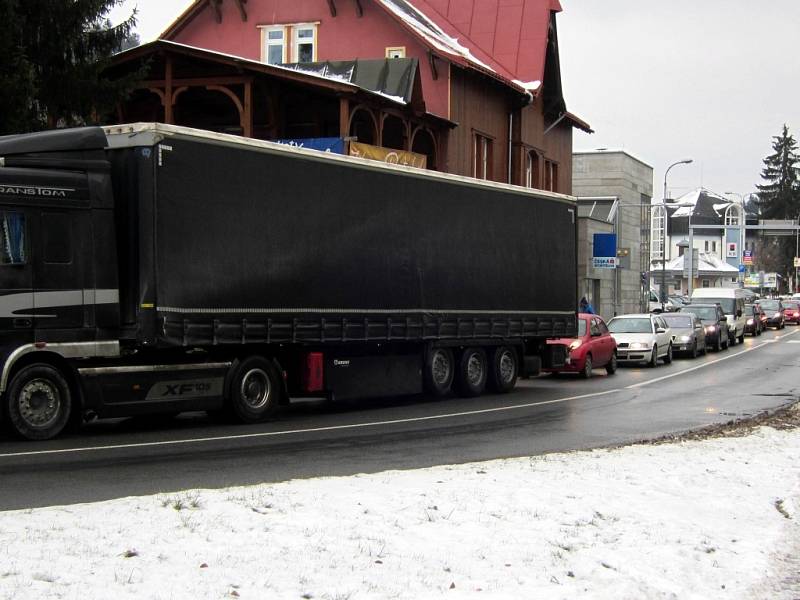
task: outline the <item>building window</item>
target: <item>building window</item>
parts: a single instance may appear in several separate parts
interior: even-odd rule
[[[405,47],[387,47],[385,51],[385,58],[405,58],[406,54],[406,50]]]
[[[491,178],[492,141],[489,137],[476,133],[473,142],[473,155],[474,159],[473,168],[473,176],[477,178],[486,180]]]
[[[549,160],[544,160],[544,189],[548,191],[557,192],[558,190],[558,164]]]
[[[702,287],[705,288],[709,288],[710,286],[710,281],[707,279],[702,279]]]
[[[540,184],[539,179],[539,155],[534,151],[529,151],[526,155],[525,182],[525,186],[529,188],[538,188]]]
[[[717,243],[716,241],[712,241],[712,252],[716,253],[717,251]]]
[[[303,63],[308,62],[313,62],[317,60],[317,24],[306,24],[271,25],[261,27],[262,43],[262,61],[268,64],[277,64],[293,62]]]
[[[264,39],[264,50],[263,61],[269,64],[279,64],[287,62],[286,36],[285,27],[275,27],[262,29],[262,35]]]
[[[652,209],[652,224],[651,228],[652,232],[651,241],[651,260],[664,260],[665,254],[666,222],[664,212],[659,206]]]
[[[294,29],[295,36],[294,40],[295,56],[295,62],[302,63],[314,62],[316,59],[316,31],[314,26],[295,26]]]
[[[707,239],[705,242],[705,246],[704,248],[707,253],[709,250],[709,242]]]

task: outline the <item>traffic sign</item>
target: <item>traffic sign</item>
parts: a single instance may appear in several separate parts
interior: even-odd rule
[[[743,263],[746,265],[752,265],[753,263],[753,251],[751,250],[744,250],[743,255]]]
[[[744,264],[739,264],[738,269],[740,273],[744,273],[746,270],[746,265]]]
[[[800,257],[795,257],[793,261],[793,266],[796,268],[800,267]]]

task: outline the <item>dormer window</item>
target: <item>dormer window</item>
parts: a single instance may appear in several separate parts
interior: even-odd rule
[[[262,61],[268,64],[293,63],[300,63],[313,62],[317,60],[317,23],[302,23],[300,24],[293,24],[260,26],[262,41]]]

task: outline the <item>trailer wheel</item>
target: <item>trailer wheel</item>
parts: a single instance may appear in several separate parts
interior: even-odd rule
[[[498,393],[506,393],[515,387],[518,375],[518,355],[514,348],[507,346],[501,346],[493,349],[489,377],[489,383],[492,390]]]
[[[450,348],[433,348],[427,353],[424,371],[424,383],[426,391],[434,396],[441,397],[447,395],[451,390],[455,369],[455,362],[453,353]]]
[[[457,374],[457,386],[459,395],[466,397],[473,397],[478,396],[484,391],[487,381],[488,369],[486,353],[482,348],[477,348],[474,347],[465,349],[460,358]]]
[[[33,364],[22,369],[13,377],[7,391],[5,402],[6,423],[14,435],[30,440],[46,440],[57,436],[65,427],[69,421],[72,405],[72,399],[68,383],[58,369],[46,364]]]
[[[281,388],[281,382],[278,372],[271,362],[261,356],[252,356],[242,361],[236,368],[229,385],[227,397],[227,409],[238,421],[246,423],[256,423],[264,420],[276,412],[280,406]]]

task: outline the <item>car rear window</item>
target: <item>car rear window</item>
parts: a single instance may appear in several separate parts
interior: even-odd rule
[[[685,328],[692,328],[692,321],[691,317],[686,316],[674,315],[663,315],[662,317],[667,323],[670,327]]]
[[[729,314],[733,314],[734,310],[735,300],[731,298],[702,298],[702,303],[707,303],[712,304],[719,303],[724,313]]]

